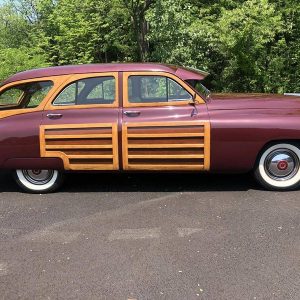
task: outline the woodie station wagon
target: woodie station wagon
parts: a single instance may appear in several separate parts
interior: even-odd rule
[[[61,184],[64,171],[200,171],[241,173],[253,170],[258,181],[266,188],[286,190],[298,187],[300,182],[300,152],[299,148],[300,134],[300,98],[295,96],[236,94],[212,95],[201,83],[208,73],[192,69],[160,64],[96,64],[92,65],[64,66],[33,70],[19,73],[7,79],[0,87],[0,168],[13,170],[17,182],[24,190],[38,193],[54,191]]]

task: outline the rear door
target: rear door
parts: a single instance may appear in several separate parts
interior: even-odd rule
[[[206,104],[198,94],[194,100],[199,104],[191,105],[193,102],[194,91],[183,81],[171,74],[162,72],[129,72],[123,74],[123,103],[122,126],[122,139],[123,169],[128,170],[176,170],[180,171],[187,170],[209,170],[210,160],[210,126]]]
[[[42,157],[58,157],[62,159],[66,170],[119,170],[118,151],[118,120],[119,108],[118,75],[117,71],[111,73],[97,73],[82,75],[74,75],[67,81],[64,88],[56,97],[52,102],[48,104],[45,110],[40,131],[40,145]]]

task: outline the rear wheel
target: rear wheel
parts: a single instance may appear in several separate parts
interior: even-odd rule
[[[291,190],[299,187],[300,183],[300,149],[294,145],[281,143],[269,147],[261,154],[258,160],[255,171],[255,176],[259,183],[268,189],[273,190]]]
[[[61,186],[63,178],[63,174],[57,170],[15,170],[14,175],[15,179],[18,184],[24,191],[32,193],[47,193],[52,192],[56,190]]]

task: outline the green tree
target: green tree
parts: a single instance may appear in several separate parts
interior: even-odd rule
[[[257,92],[300,92],[300,4],[298,0],[121,0],[7,0],[0,7],[0,58],[2,62],[0,73],[0,78],[19,70],[48,65],[133,61],[155,61],[199,68],[211,73],[208,83],[210,88],[216,91]]]
[[[0,81],[1,81],[10,75],[17,72],[25,70],[49,65],[46,61],[45,57],[32,42],[31,35],[31,25],[27,19],[19,12],[15,8],[14,3],[10,2],[0,6]]]
[[[222,9],[222,12],[219,21],[216,25],[216,32],[219,38],[220,44],[219,50],[226,59],[225,67],[221,75],[220,85],[226,84],[226,88],[231,91],[273,91],[273,83],[269,75],[270,70],[269,67],[273,59],[272,55],[273,47],[277,45],[280,33],[283,29],[283,22],[274,5],[269,3],[268,0],[249,0],[231,10]]]
[[[0,49],[0,82],[11,75],[21,71],[32,69],[40,67],[45,67],[50,65],[45,62],[45,56],[34,52],[30,49],[23,47],[19,48],[14,48]]]
[[[29,46],[29,37],[30,27],[22,15],[16,13],[12,4],[7,3],[0,7],[0,48],[17,48],[21,46],[19,45]]]
[[[300,2],[296,0],[270,0],[275,6],[278,11],[280,11],[284,25],[284,29],[280,35],[280,39],[277,45],[272,50],[272,54],[275,58],[271,61],[270,68],[274,77],[277,82],[279,92],[300,92]]]
[[[45,53],[48,53],[49,61],[54,64],[86,63],[120,61],[129,61],[135,59],[132,53],[133,44],[131,35],[127,28],[130,28],[130,19],[128,14],[122,5],[118,0],[107,1],[101,0],[75,0],[71,2],[67,0],[60,0],[53,6],[49,6],[49,2],[44,2],[40,9],[40,20],[38,28],[39,45]]]

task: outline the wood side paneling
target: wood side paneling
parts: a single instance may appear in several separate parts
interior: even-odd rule
[[[40,127],[40,145],[41,157],[58,157],[62,159],[66,170],[119,170],[118,153],[118,137],[117,124],[109,123],[97,123],[95,124],[76,124],[54,125],[44,125]],[[92,140],[92,144],[88,143]]]
[[[180,122],[161,122],[133,123],[123,124],[122,133],[123,149],[123,166],[125,170],[206,170],[208,171],[210,167],[210,126],[208,121],[182,121]]]

